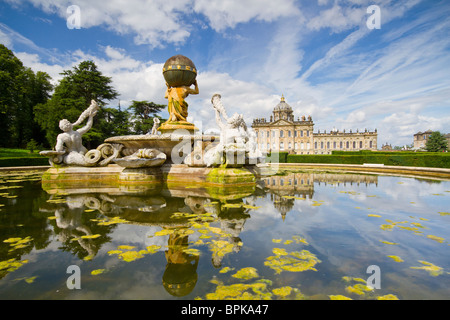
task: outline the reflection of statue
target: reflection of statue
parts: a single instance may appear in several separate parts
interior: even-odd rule
[[[80,165],[84,166],[89,165],[84,158],[88,150],[82,145],[82,135],[91,129],[93,123],[93,119],[99,109],[97,104],[93,99],[89,108],[84,111],[76,122],[72,124],[66,119],[60,120],[59,127],[64,132],[58,135],[55,150],[59,152],[65,151],[63,162],[70,165]],[[87,116],[88,120],[85,126],[75,131],[73,127],[83,122]]]
[[[188,105],[185,99],[189,94],[198,94],[199,92],[197,81],[194,82],[195,88],[191,89],[189,86],[171,87],[166,82],[167,88],[165,96],[168,100],[168,105],[169,117],[168,122],[186,121],[188,114]]]
[[[163,278],[163,284],[165,288],[171,295],[180,297],[189,294],[194,288],[197,282],[198,275],[197,274],[197,267],[199,259],[199,255],[192,255],[183,251],[188,248],[188,236],[181,235],[174,232],[169,236],[168,249],[165,253],[167,263]]]
[[[100,245],[89,238],[86,239],[81,236],[89,236],[93,234],[89,226],[84,223],[82,218],[85,208],[86,202],[88,202],[90,198],[83,195],[67,196],[66,199],[66,203],[58,206],[54,214],[56,218],[56,226],[61,229],[58,233],[58,239],[73,250],[81,255],[91,257],[95,256],[99,249]],[[84,251],[79,251],[75,245],[75,240]]]

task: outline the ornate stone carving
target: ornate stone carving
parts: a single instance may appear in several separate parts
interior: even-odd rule
[[[57,141],[55,146],[55,150],[45,151],[40,152],[41,155],[48,156],[51,165],[59,164],[63,164],[71,166],[105,166],[111,162],[115,158],[119,155],[122,146],[118,144],[112,144],[106,143],[101,145],[95,149],[89,151],[82,145],[82,136],[91,129],[93,123],[93,119],[99,109],[99,107],[95,100],[92,100],[90,106],[84,111],[82,113],[76,122],[72,123],[66,119],[61,120],[59,123],[59,127],[64,132],[57,136]],[[78,125],[84,122],[87,117],[88,120],[85,126],[77,130],[73,130],[74,126]]]
[[[191,155],[187,157],[185,163],[191,166],[199,166],[202,162],[204,166],[215,166],[224,164],[230,167],[241,167],[245,164],[255,164],[260,161],[262,155],[257,148],[256,140],[256,136],[248,131],[247,126],[241,114],[236,113],[230,117],[227,114],[225,109],[222,104],[220,94],[214,94],[211,101],[215,110],[215,116],[216,122],[220,129],[220,142],[216,145],[203,153],[196,149]]]
[[[114,159],[114,162],[123,167],[130,168],[137,168],[152,167],[161,166],[166,160],[166,154],[156,149],[140,149],[132,155],[121,158]]]

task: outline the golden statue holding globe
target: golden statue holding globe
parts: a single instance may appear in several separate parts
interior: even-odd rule
[[[193,124],[187,121],[188,111],[188,105],[185,99],[189,94],[198,94],[199,91],[196,79],[197,73],[196,67],[190,59],[181,55],[177,55],[168,59],[164,65],[163,70],[163,75],[166,81],[167,91],[166,89],[165,97],[168,101],[168,105],[169,119],[160,126],[158,130],[163,133],[168,132],[172,132],[178,129],[185,129],[191,132],[193,132],[197,130]],[[194,89],[190,88],[194,84]]]

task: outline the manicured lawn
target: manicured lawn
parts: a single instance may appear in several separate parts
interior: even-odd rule
[[[21,158],[26,157],[24,158],[37,157],[43,157],[40,155],[38,150],[34,150],[33,154],[32,152],[31,154],[29,150],[23,149],[22,149],[2,148],[0,148],[0,158]]]
[[[48,158],[40,155],[38,149],[32,153],[29,150],[25,149],[0,148],[0,167],[30,166],[38,166],[49,165]]]

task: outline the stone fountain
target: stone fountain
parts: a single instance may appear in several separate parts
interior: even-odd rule
[[[164,65],[163,74],[167,88],[165,96],[168,100],[169,119],[161,124],[157,121],[149,134],[110,137],[94,150],[87,150],[82,143],[82,135],[90,129],[99,107],[95,101],[83,112],[74,124],[65,119],[60,121],[60,127],[63,132],[57,138],[55,150],[44,151],[40,154],[48,156],[51,167],[43,176],[43,187],[48,189],[93,188],[108,188],[112,186],[141,186],[151,184],[176,185],[196,184],[219,187],[222,192],[232,183],[234,189],[239,185],[254,185],[256,178],[261,172],[261,166],[265,158],[257,148],[255,137],[248,131],[242,115],[236,113],[229,118],[218,94],[213,95],[211,100],[217,124],[221,131],[219,136],[202,134],[192,123],[187,122],[188,105],[185,99],[191,94],[198,94],[197,69],[190,59],[180,54],[168,59]],[[74,131],[74,126],[82,124],[87,118],[86,126]]]

